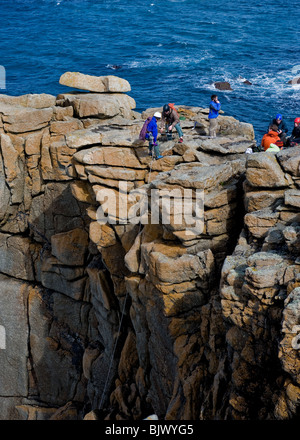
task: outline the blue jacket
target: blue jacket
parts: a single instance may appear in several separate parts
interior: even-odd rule
[[[155,117],[153,116],[147,127],[147,132],[150,132],[151,132],[153,136],[153,140],[155,144],[156,143],[158,132],[157,125],[157,121]],[[146,139],[149,139],[149,134],[147,133],[146,135]]]
[[[211,119],[217,118],[219,113],[219,111],[221,108],[221,104],[213,101],[210,102],[209,110],[210,108],[208,118]]]

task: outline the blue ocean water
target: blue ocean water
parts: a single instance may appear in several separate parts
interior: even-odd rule
[[[300,115],[299,101],[300,87],[288,84],[289,80],[300,74],[299,39],[300,13],[297,0],[236,1],[229,0],[57,0],[0,0],[2,39],[0,47],[0,63],[5,69],[5,87],[0,92],[11,95],[20,95],[30,93],[49,93],[54,95],[71,90],[59,84],[59,78],[65,71],[77,71],[92,75],[103,75],[114,74],[130,81],[132,90],[129,94],[135,99],[138,111],[172,102],[179,105],[192,105],[207,107],[212,93],[216,92],[212,83],[216,81],[229,81],[233,91],[217,91],[225,114],[253,124],[257,140],[262,137],[271,119],[278,112],[283,114],[291,132],[294,118]],[[245,84],[244,80],[250,81],[252,85]]]

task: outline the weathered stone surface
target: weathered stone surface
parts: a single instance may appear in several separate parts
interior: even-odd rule
[[[1,223],[7,214],[7,213],[9,206],[11,195],[9,188],[6,182],[5,169],[5,167],[2,154],[0,156],[0,195],[1,199],[0,210],[0,215]],[[0,138],[0,143],[1,141],[1,136]]]
[[[48,420],[57,412],[57,408],[46,408],[42,406],[34,405],[28,405],[25,404],[21,405],[17,405],[16,408],[19,414],[21,420]]]
[[[300,147],[298,146],[299,147],[288,148],[280,151],[277,155],[279,161],[284,171],[288,172],[289,173],[293,176],[299,176],[300,174]]]
[[[176,283],[192,279],[198,277],[203,277],[205,272],[203,265],[213,264],[212,254],[207,255],[203,255],[204,264],[198,256],[185,255],[180,257],[176,259],[169,258],[163,255],[158,253],[152,252],[150,256],[150,267],[154,267],[154,271],[160,280],[164,282],[169,282]],[[204,261],[207,259],[209,261]]]
[[[127,168],[113,167],[106,167],[103,165],[95,165],[93,166],[85,166],[85,171],[90,174],[101,177],[104,179],[125,180],[125,181],[144,180],[146,175],[146,170],[139,170]]]
[[[54,182],[49,182],[45,187],[43,193],[34,197],[31,204],[28,219],[31,225],[31,230],[35,240],[44,244],[46,243],[50,243],[51,236],[56,233],[65,232],[77,228],[83,228],[84,223],[83,222],[84,212],[80,206],[79,202],[72,196],[72,188],[70,183]]]
[[[84,90],[88,90],[92,92],[96,92],[100,93],[105,92],[112,92],[116,93],[123,92],[129,92],[131,89],[130,84],[126,80],[112,75],[106,76],[95,76],[84,74],[77,72],[65,72],[59,79],[60,84],[75,88]]]
[[[253,262],[251,266],[246,269],[245,274],[245,281],[253,286],[253,287],[261,289],[268,287],[272,287],[281,282],[283,278],[284,271],[286,267],[282,264],[282,260],[279,256],[266,253],[261,255],[260,253],[256,253],[254,258],[252,257]],[[251,263],[251,256],[247,263]],[[260,263],[263,256],[263,264]]]
[[[40,155],[41,147],[41,143],[43,135],[43,132],[39,132],[34,133],[30,133],[26,138],[25,143],[25,153],[30,156],[33,155]]]
[[[41,156],[41,166],[42,176],[45,181],[58,181],[71,180],[76,176],[76,172],[73,166],[72,159],[73,150],[67,146],[64,140],[50,142],[50,144],[42,143]]]
[[[35,251],[34,246],[31,245],[31,241],[26,237],[12,235],[0,233],[0,246],[1,250],[0,255],[0,270],[1,272],[16,278],[33,281],[34,279],[34,265]]]
[[[216,166],[206,167],[202,166],[198,167],[196,166],[186,169],[178,167],[160,184],[158,180],[151,183],[159,188],[163,187],[165,185],[177,185],[186,188],[201,189],[205,189],[205,190],[216,187],[218,185],[226,183],[232,176],[233,172],[230,163],[225,163],[225,164]],[[162,179],[159,175],[158,179]]]
[[[275,188],[288,186],[289,183],[285,176],[283,171],[277,161],[275,156],[271,154],[267,154],[265,152],[261,153],[255,153],[247,156],[247,165],[246,178],[250,185],[254,187],[275,187]]]
[[[298,224],[296,223],[292,223],[292,224],[288,226],[282,230],[282,235],[288,248],[289,252],[293,255],[297,255],[298,249],[299,249],[300,239],[300,228]]]
[[[36,131],[47,126],[49,123],[53,115],[53,108],[46,108],[38,109],[26,107],[26,108],[19,107],[2,104],[0,104],[0,113],[3,113],[2,119],[4,124],[4,128],[7,132],[12,133],[24,133],[32,131]]]
[[[115,233],[111,226],[108,224],[103,224],[103,225],[96,221],[90,223],[89,235],[91,239],[99,248],[100,249],[104,247],[112,246],[112,245],[116,244],[116,238]]]
[[[66,142],[69,147],[74,149],[86,146],[94,145],[95,144],[99,144],[101,138],[99,133],[95,130],[90,130],[82,129],[84,130],[79,130],[72,133],[66,136]]]
[[[292,190],[294,189],[285,191],[284,196],[284,200],[285,204],[293,206],[297,208],[300,208],[300,190]]]
[[[72,193],[76,200],[92,205],[95,204],[95,199],[94,194],[91,187],[88,182],[82,181],[76,181],[71,183],[71,189]]]
[[[273,212],[268,209],[263,209],[255,212],[246,214],[244,219],[245,223],[249,230],[251,234],[255,237],[261,237],[265,236],[270,228],[274,226],[277,222],[280,213]]]
[[[10,189],[11,195],[11,199],[12,203],[20,203],[23,201],[24,193],[25,174],[24,165],[25,160],[23,151],[22,151],[14,146],[9,136],[1,133],[1,147],[4,164],[4,168],[6,177],[6,181]]]
[[[53,135],[65,135],[76,130],[78,130],[82,128],[82,123],[75,118],[71,119],[73,120],[58,121],[51,123],[50,128],[50,133]]]
[[[84,352],[82,361],[83,365],[83,373],[86,379],[91,379],[91,375],[92,365],[93,361],[99,356],[100,352],[98,348],[88,347],[87,347]]]
[[[56,106],[54,108],[54,117],[56,121],[68,121],[70,117],[71,118],[73,117],[74,113],[73,107],[71,105],[69,106],[64,107]]]
[[[233,141],[226,138],[218,138],[216,139],[208,139],[201,142],[199,148],[203,151],[209,151],[211,155],[212,151],[217,154],[222,154],[224,155],[246,153],[247,148],[252,148],[254,144],[252,141],[237,138]]]
[[[129,96],[124,94],[116,93],[114,94],[65,94],[60,96],[64,99],[64,105],[67,106],[72,105],[74,112],[74,116],[81,118],[96,117],[101,119],[106,118],[112,118],[119,115],[125,118],[132,119],[132,114],[131,112],[136,106],[135,100]]]
[[[84,420],[99,420],[99,418],[96,413],[95,411],[92,411],[88,413],[84,416]]]
[[[300,375],[299,372],[299,358],[298,354],[300,346],[299,342],[300,336],[299,318],[300,306],[300,288],[296,287],[289,295],[285,301],[285,307],[283,312],[282,331],[283,337],[280,343],[279,356],[284,369],[289,375],[294,383],[293,389],[290,387],[286,389],[285,393],[286,397],[293,405],[289,405],[290,412],[295,415],[299,402]],[[289,418],[289,414],[280,414],[281,418]]]
[[[45,402],[49,402],[49,406],[56,405],[63,405],[74,398],[74,400],[79,400],[83,398],[80,395],[80,370],[78,362],[78,354],[83,351],[81,336],[85,332],[84,328],[87,324],[87,315],[89,307],[78,302],[74,302],[66,296],[57,293],[53,293],[52,298],[52,305],[49,304],[42,291],[31,291],[29,302],[30,344],[31,348],[32,364],[35,391],[39,394],[41,400]],[[56,321],[51,324],[54,317],[56,317]],[[67,387],[61,385],[68,384]]]
[[[48,94],[28,94],[20,96],[11,96],[2,94],[0,97],[0,103],[12,106],[17,106],[28,107],[36,109],[48,108],[54,106],[56,101],[56,97]]]
[[[261,210],[265,208],[271,207],[279,201],[284,200],[284,190],[277,191],[271,190],[273,191],[259,191],[247,192],[245,195],[245,204],[247,212],[251,212]]]
[[[58,259],[60,263],[72,266],[80,266],[84,265],[87,250],[88,246],[88,234],[84,231],[78,228],[67,232],[58,234],[52,235],[51,240],[51,250],[53,255]]]
[[[107,146],[113,146],[132,147],[136,144],[141,146],[142,142],[138,140],[138,134],[141,128],[141,127],[136,124],[130,126],[118,129],[114,127],[107,128],[100,125],[95,125],[87,129],[81,130],[76,131],[67,136],[66,140],[67,144],[70,148],[78,149],[84,146],[90,146],[96,144],[101,144]]]
[[[78,153],[74,154],[74,158],[81,163],[88,165],[105,165],[117,167],[122,167],[126,163],[129,168],[133,168],[142,169],[147,167],[141,164],[135,154],[133,149],[117,147],[109,147],[111,146],[103,147],[98,147],[92,147],[92,148],[80,151]]]
[[[61,264],[59,260],[47,252],[44,252],[43,260],[39,268],[39,274],[38,279],[44,287],[61,293],[75,300],[82,300],[84,297],[84,293],[86,282],[86,276],[82,267],[74,267]]]
[[[28,336],[29,334],[27,308],[27,300],[30,288],[28,284],[19,280],[0,274],[0,300],[1,304],[0,311],[0,319],[1,325],[6,331],[1,333],[0,370],[1,394],[1,400],[15,396],[27,396],[28,392],[27,370],[28,350]],[[3,415],[1,410],[0,420]]]

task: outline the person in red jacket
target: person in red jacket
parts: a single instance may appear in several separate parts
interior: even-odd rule
[[[261,146],[264,150],[265,151],[269,148],[271,144],[274,144],[280,147],[282,146],[282,142],[278,133],[277,128],[275,125],[271,125],[268,132],[263,137],[261,142]]]

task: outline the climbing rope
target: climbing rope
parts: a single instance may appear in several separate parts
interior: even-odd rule
[[[152,165],[154,160],[154,148],[152,148],[151,154],[152,152],[151,159],[151,160],[149,168],[148,180],[147,182],[148,184],[151,176],[152,169]]]
[[[116,349],[120,334],[122,324],[124,315],[125,313],[125,309],[128,295],[128,291],[127,290],[123,306],[121,318],[119,324],[118,332],[118,336],[116,338],[115,342],[111,356],[110,360],[109,367],[105,383],[101,398],[100,404],[100,408],[98,409],[102,409],[102,407],[104,400],[107,387],[111,370]]]
[[[103,405],[111,372],[112,367],[116,349],[119,339],[122,324],[124,315],[125,313],[125,309],[128,296],[128,292],[127,290],[123,306],[120,322],[119,321],[118,335],[116,338],[111,356],[109,364],[109,366],[103,390],[100,402],[100,410],[102,409],[102,405]],[[149,182],[151,177],[153,161],[154,161],[154,148],[152,148],[151,153],[151,160],[149,168],[148,180],[148,184]],[[141,224],[140,222],[139,229],[139,233],[141,229]],[[123,168],[126,169],[124,165],[123,163]]]

